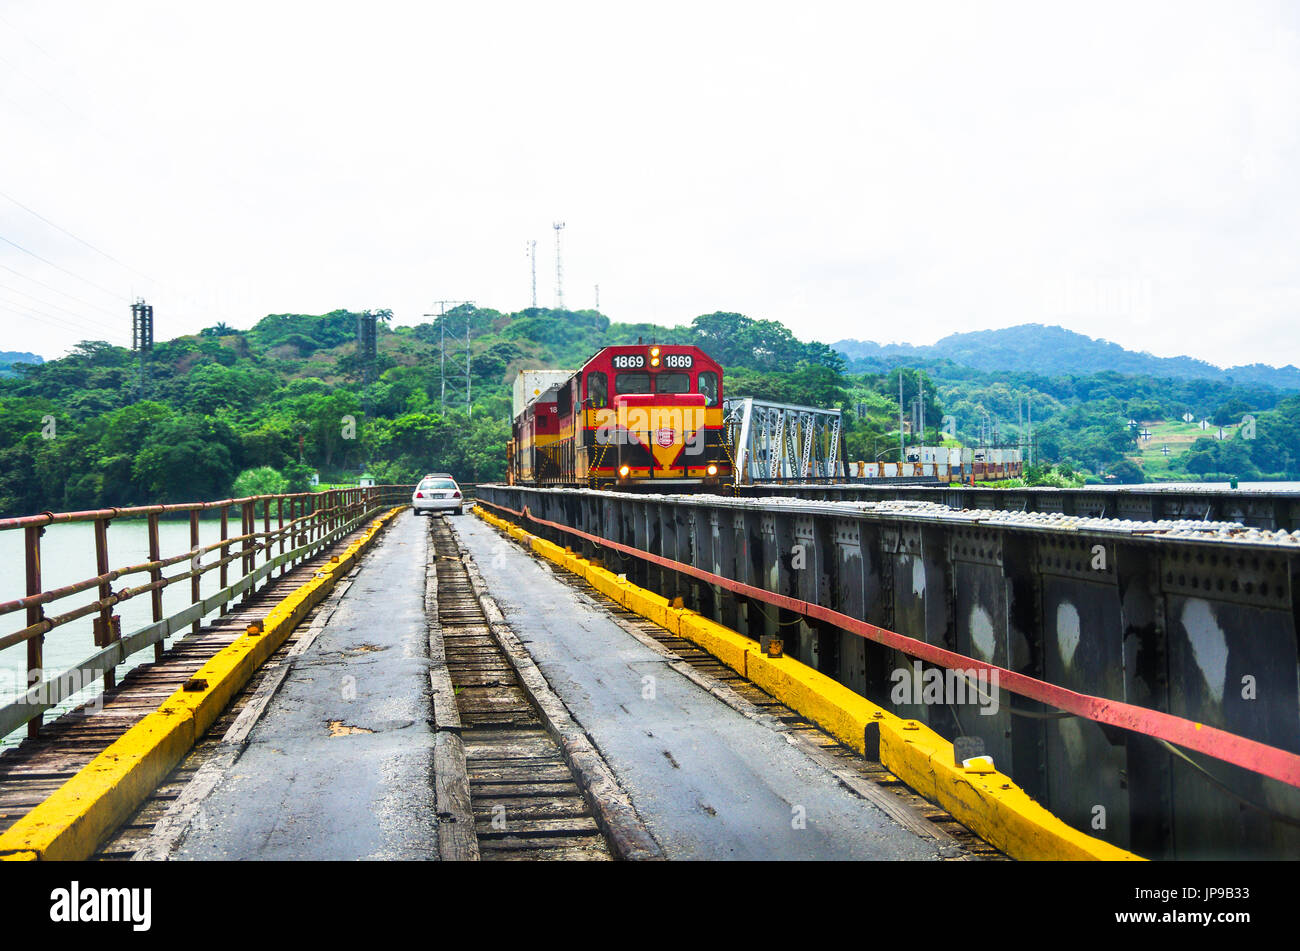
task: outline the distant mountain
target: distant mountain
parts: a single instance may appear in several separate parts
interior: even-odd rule
[[[14,372],[11,368],[13,364],[23,363],[28,364],[39,364],[44,362],[43,358],[37,354],[25,352],[5,351],[0,351],[0,376],[13,376]]]
[[[1163,358],[1143,352],[1130,351],[1113,342],[1093,338],[1056,326],[1028,324],[997,330],[984,330],[953,334],[932,345],[886,344],[848,339],[831,344],[849,363],[851,369],[865,371],[882,369],[907,360],[947,360],[984,371],[1026,371],[1048,375],[1067,374],[1081,375],[1107,371],[1130,375],[1225,380],[1266,385],[1285,390],[1300,390],[1300,368],[1290,365],[1279,368],[1261,364],[1224,368],[1186,356]]]
[[[43,358],[37,354],[27,352],[5,351],[0,351],[0,364],[28,363],[33,364],[39,364],[44,362]]]

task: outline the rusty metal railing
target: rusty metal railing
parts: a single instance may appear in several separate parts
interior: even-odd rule
[[[196,634],[204,617],[217,610],[224,615],[230,602],[241,595],[252,596],[259,582],[280,568],[280,574],[346,535],[382,508],[409,502],[414,485],[325,490],[321,492],[255,496],[206,502],[105,509],[0,519],[0,531],[24,532],[25,596],[0,603],[0,618],[24,611],[26,625],[0,637],[0,651],[26,644],[26,691],[0,708],[0,740],[26,724],[29,738],[38,735],[45,712],[102,678],[104,690],[114,686],[116,666],[152,644],[157,659],[162,657],[165,639],[187,627]],[[91,578],[47,590],[42,585],[41,540],[47,526],[60,523],[92,523],[97,574]],[[96,652],[54,678],[45,676],[43,657],[46,634],[72,622],[91,616]],[[112,569],[107,529],[117,520],[144,518],[147,524],[148,561]],[[159,525],[162,519],[188,517],[190,549],[167,557],[161,553]],[[114,607],[135,597],[150,597],[152,622],[124,636]],[[163,618],[163,589],[189,581],[190,607]],[[220,517],[220,540],[206,545],[200,544],[200,515],[213,512]],[[96,598],[55,615],[46,611],[54,603],[93,590]],[[201,597],[201,578],[212,570],[218,572],[219,591],[206,598]],[[148,582],[114,588],[120,579],[146,574]],[[164,570],[188,561],[188,570],[165,576]],[[230,535],[232,512],[240,519],[239,534]],[[237,563],[238,578],[231,580],[231,565]],[[217,559],[205,561],[215,551]]]

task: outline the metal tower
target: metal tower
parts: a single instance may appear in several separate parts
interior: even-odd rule
[[[373,382],[374,368],[377,357],[377,315],[367,313],[357,314],[357,353],[361,368],[363,386]]]
[[[529,251],[531,270],[531,287],[532,291],[531,300],[531,307],[537,308],[536,264],[536,240],[529,240]]]
[[[552,224],[556,234],[556,309],[564,310],[561,246],[560,231],[566,226],[564,222],[557,221]]]
[[[438,300],[439,314],[423,314],[427,317],[436,317],[439,329],[440,407],[445,412],[447,405],[448,375],[448,357],[451,356],[452,370],[459,378],[463,358],[464,380],[464,400],[468,418],[471,412],[471,364],[470,345],[472,314],[469,310],[464,315],[463,352],[459,324],[448,320],[447,305],[454,305],[453,312],[461,305],[475,306],[472,300]],[[448,343],[448,323],[453,323],[450,347]],[[452,382],[453,390],[458,386],[458,382]]]
[[[147,376],[147,360],[154,343],[153,308],[139,297],[132,307],[132,351],[139,355],[139,378],[137,399],[144,399]]]

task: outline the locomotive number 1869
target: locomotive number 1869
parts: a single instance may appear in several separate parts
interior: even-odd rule
[[[665,366],[669,368],[688,369],[693,366],[693,357],[689,354],[669,354],[665,356]]]
[[[644,355],[614,355],[612,358],[612,364],[615,369],[630,369],[643,368],[645,365],[645,359]]]

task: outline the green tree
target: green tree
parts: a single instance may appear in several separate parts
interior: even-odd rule
[[[288,482],[279,472],[267,465],[257,468],[244,470],[235,479],[231,489],[232,497],[239,498],[263,495],[278,495],[287,492]]]

